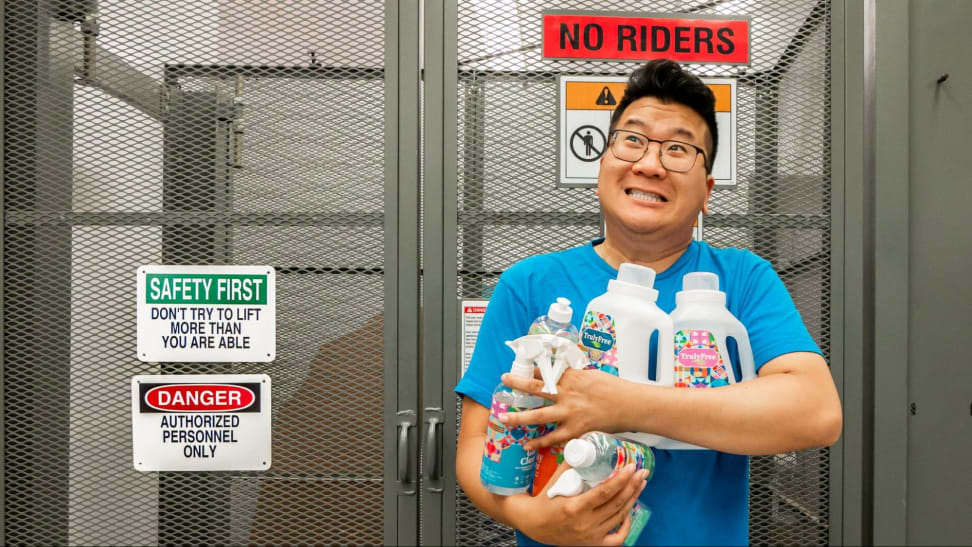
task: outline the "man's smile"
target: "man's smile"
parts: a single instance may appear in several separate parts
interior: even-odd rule
[[[645,201],[662,203],[668,201],[666,198],[656,193],[632,188],[630,188],[624,191],[629,196],[641,201]]]

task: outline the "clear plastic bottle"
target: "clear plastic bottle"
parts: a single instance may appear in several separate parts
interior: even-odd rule
[[[643,444],[619,438],[609,434],[600,432],[590,432],[568,442],[564,452],[564,459],[590,485],[596,485],[607,479],[616,471],[628,464],[634,463],[637,470],[647,469],[649,474],[646,480],[650,480],[654,471],[654,455],[651,449]]]
[[[542,406],[544,399],[508,387],[500,383],[493,393],[480,476],[482,485],[491,492],[502,495],[511,495],[527,492],[532,485],[537,452],[527,451],[522,446],[528,441],[538,436],[540,425],[533,425],[508,427],[499,420],[500,414],[537,408]],[[527,343],[520,345],[507,342],[514,350],[516,356],[511,368],[511,374],[532,378],[534,369],[533,360],[542,350],[542,345]]]
[[[570,300],[560,296],[555,302],[550,305],[547,314],[539,317],[530,325],[528,332],[529,335],[540,334],[550,334],[566,338],[576,344],[579,340],[579,331],[571,322],[572,314],[573,310],[570,306]]]
[[[550,305],[546,315],[538,317],[530,326],[528,334],[549,334],[565,338],[575,345],[579,344],[579,331],[571,322],[573,310],[570,306],[570,300],[560,296],[555,302]],[[548,447],[542,448],[538,451],[533,490],[534,496],[539,493],[550,479],[563,459],[564,444],[558,444]],[[542,426],[540,435],[549,433],[556,429],[556,424],[549,423]],[[549,400],[544,399],[545,407],[553,403]]]

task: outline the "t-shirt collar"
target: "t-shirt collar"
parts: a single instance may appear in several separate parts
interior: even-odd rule
[[[698,257],[699,251],[699,242],[693,239],[687,248],[675,262],[665,270],[657,274],[656,280],[666,279],[681,272]],[[614,268],[601,257],[594,248],[594,246],[603,242],[605,237],[601,237],[590,241],[585,247],[589,257],[596,266],[604,271],[614,278],[617,278],[617,270]]]

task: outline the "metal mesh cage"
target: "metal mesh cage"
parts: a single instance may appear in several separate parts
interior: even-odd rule
[[[384,2],[369,0],[345,4],[304,0],[282,4],[258,1],[42,0],[4,3],[4,308],[5,532],[9,544],[378,544],[384,540],[382,462],[384,259]],[[264,373],[273,376],[273,467],[266,473],[138,473],[132,466],[129,381],[136,374]],[[144,264],[270,264],[277,270],[277,360],[271,364],[145,363],[136,360],[135,269]]]
[[[689,70],[703,77],[733,77],[738,79],[737,186],[715,188],[705,222],[704,239],[714,246],[748,248],[771,261],[790,292],[810,332],[828,357],[830,349],[830,200],[830,4],[825,0],[735,1],[525,1],[485,2],[462,0],[458,9],[459,215],[457,297],[488,298],[500,273],[522,257],[571,247],[599,236],[599,208],[593,189],[557,188],[556,131],[557,78],[561,75],[626,75],[635,65],[623,63],[542,60],[539,49],[541,12],[546,9],[734,15],[752,17],[751,65],[747,67],[688,65]],[[750,459],[750,541],[755,544],[827,544],[829,537],[829,449],[815,449]],[[512,531],[486,518],[459,492],[456,527],[458,544],[514,544]]]

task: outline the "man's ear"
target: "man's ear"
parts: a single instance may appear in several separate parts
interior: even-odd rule
[[[706,178],[706,183],[707,189],[705,198],[703,203],[702,210],[702,214],[709,214],[708,204],[711,193],[715,183],[714,175],[708,174]]]

